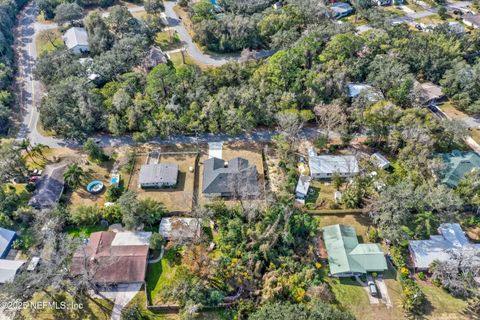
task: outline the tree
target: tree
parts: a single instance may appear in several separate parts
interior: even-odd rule
[[[107,20],[108,25],[110,29],[115,37],[120,39],[124,37],[129,33],[134,33],[139,30],[139,26],[137,21],[128,10],[128,8],[120,5],[116,5],[111,8],[109,16]]]
[[[91,160],[98,161],[102,161],[104,160],[106,156],[103,151],[101,147],[96,143],[94,139],[90,138],[88,138],[84,144],[83,149],[88,155],[88,156]]]
[[[84,171],[78,164],[74,163],[68,166],[66,171],[64,173],[64,179],[66,184],[74,190],[78,188],[82,183],[85,176],[85,172]]]
[[[419,235],[425,238],[429,238],[433,231],[435,222],[433,213],[429,211],[425,211],[427,212],[421,212],[416,214],[415,218],[415,222],[417,226],[416,228],[416,232],[417,236]]]
[[[88,39],[90,49],[93,54],[98,54],[104,52],[108,50],[113,46],[114,40],[113,36],[108,29],[108,27],[104,20],[98,12],[94,12],[89,14],[85,20],[85,27],[89,36]]]
[[[480,288],[480,284],[476,280],[480,275],[480,265],[476,262],[480,257],[480,250],[473,250],[470,248],[465,249],[453,250],[449,251],[449,260],[440,262],[438,261],[434,262],[430,269],[433,281],[439,282],[441,285],[453,295],[457,297],[467,298],[480,296],[479,290]]]
[[[25,161],[21,154],[21,148],[14,142],[2,142],[0,145],[0,181],[4,183],[14,178],[23,177],[27,174],[27,169]]]
[[[130,190],[122,195],[117,201],[118,206],[120,207],[122,218],[122,222],[127,230],[132,230],[138,227],[142,224],[146,224],[151,226],[159,221],[165,212],[164,204],[148,199],[138,200],[137,194]]]
[[[38,37],[44,42],[47,42],[51,44],[53,48],[57,49],[59,47],[55,41],[58,39],[58,34],[56,31],[52,30],[45,30],[41,32]]]
[[[148,14],[159,15],[163,10],[164,12],[165,8],[162,0],[146,0],[144,2],[144,6],[145,10]]]
[[[149,245],[151,250],[159,250],[165,245],[166,241],[164,237],[161,234],[157,233],[153,233],[150,239],[150,243]]]
[[[78,4],[74,2],[70,3],[66,2],[68,3],[63,3],[57,6],[55,10],[55,16],[54,20],[57,24],[62,25],[67,22],[71,25],[73,25],[74,21],[81,19],[83,16],[83,10]]]
[[[321,104],[323,105],[318,105],[314,107],[314,111],[318,125],[325,130],[325,138],[328,144],[330,132],[335,128],[342,128],[346,123],[347,118],[343,110],[339,104],[333,104],[329,105]]]
[[[448,13],[446,7],[442,5],[438,8],[437,13],[442,20],[446,20],[448,17]]]

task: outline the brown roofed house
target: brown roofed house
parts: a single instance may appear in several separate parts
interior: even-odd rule
[[[88,243],[78,248],[73,257],[71,269],[72,273],[78,275],[83,274],[86,270],[94,279],[96,283],[103,284],[136,283],[143,283],[145,279],[149,246],[150,232],[117,232],[108,231],[91,233]]]

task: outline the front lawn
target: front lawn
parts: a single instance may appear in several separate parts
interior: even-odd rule
[[[180,38],[179,37],[176,31],[172,29],[169,30],[157,33],[154,42],[163,50],[170,50],[176,48],[178,48],[181,44]]]
[[[425,295],[428,301],[426,314],[427,318],[432,319],[469,319],[461,314],[467,305],[467,302],[464,300],[455,298],[443,289],[435,286],[434,285],[424,281],[417,281],[418,285],[420,286],[421,290]]]
[[[37,35],[35,39],[35,43],[37,50],[38,54],[40,54],[44,52],[48,52],[53,51],[56,49],[64,46],[64,43],[61,37],[61,32],[57,29],[53,29],[49,30],[46,30],[42,31]],[[48,41],[47,35],[51,35],[52,39],[52,41]]]

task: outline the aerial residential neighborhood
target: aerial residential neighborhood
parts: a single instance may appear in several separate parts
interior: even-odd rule
[[[192,320],[315,320],[480,319],[480,2],[476,0],[254,0],[0,0],[0,319]]]

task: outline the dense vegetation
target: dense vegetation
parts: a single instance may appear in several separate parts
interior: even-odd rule
[[[20,9],[28,2],[25,0],[1,0],[0,3],[0,134],[7,134],[10,128],[10,121],[14,99],[12,87],[13,86],[15,69],[14,54],[12,45],[14,41],[13,30],[16,21],[16,17]]]

